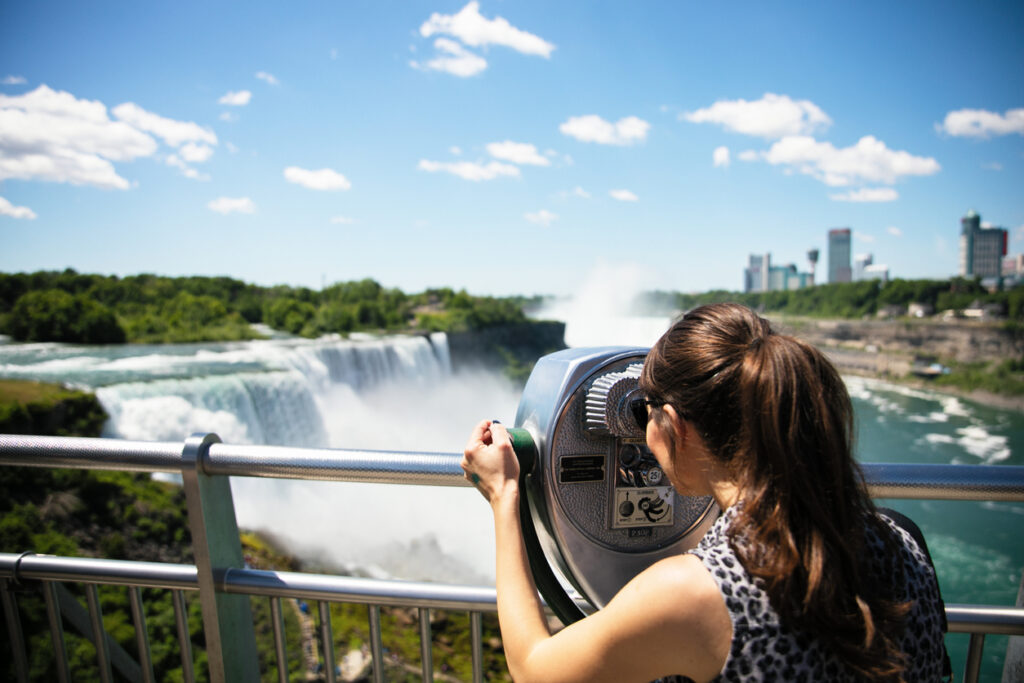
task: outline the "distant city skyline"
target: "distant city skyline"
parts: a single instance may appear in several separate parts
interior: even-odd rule
[[[749,255],[771,253],[778,262],[804,265],[808,249],[820,250],[819,283],[828,281],[828,228],[850,226],[850,253],[870,252],[899,278],[947,278],[960,272],[960,219],[970,209],[1006,230],[1010,256],[1024,250],[1024,4],[865,1],[857,4],[641,3],[462,1],[286,4],[259,0],[241,6],[201,3],[39,2],[6,4],[0,35],[0,271],[62,270],[107,274],[226,275],[253,283],[310,286],[367,278],[411,292],[444,285],[480,294],[569,294],[594,274],[610,272],[633,288],[682,291],[739,290]]]

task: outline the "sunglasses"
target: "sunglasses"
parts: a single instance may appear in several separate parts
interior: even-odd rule
[[[649,416],[647,406],[658,407],[666,405],[667,401],[661,401],[642,398],[637,398],[630,401],[629,406],[630,410],[635,421],[641,431],[646,431]]]

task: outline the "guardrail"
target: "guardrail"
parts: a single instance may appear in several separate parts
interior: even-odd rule
[[[222,444],[215,435],[195,435],[181,444],[58,437],[0,436],[0,465],[181,473],[196,564],[186,565],[0,553],[0,586],[11,648],[20,680],[27,680],[27,662],[13,586],[25,581],[41,581],[60,681],[70,681],[64,644],[63,620],[79,624],[95,644],[101,680],[110,681],[115,668],[132,680],[153,681],[140,587],[171,589],[186,681],[192,679],[193,665],[182,591],[199,591],[211,681],[258,680],[250,595],[270,598],[279,681],[287,681],[281,598],[318,600],[325,679],[333,682],[336,676],[329,611],[330,602],[367,604],[374,681],[383,681],[380,606],[412,607],[419,610],[422,679],[434,679],[431,651],[430,609],[450,609],[470,612],[473,681],[482,681],[481,614],[495,611],[495,589],[245,569],[227,476],[240,476],[439,486],[468,486],[458,465],[462,454],[292,448]],[[869,489],[874,497],[958,500],[1024,501],[1024,467],[868,464],[863,466]],[[977,681],[986,634],[1024,636],[1024,608],[966,605],[947,605],[950,632],[971,633],[964,680]],[[128,585],[140,661],[134,661],[104,632],[96,585]],[[87,614],[74,598],[59,591],[60,582],[77,582],[86,585]]]

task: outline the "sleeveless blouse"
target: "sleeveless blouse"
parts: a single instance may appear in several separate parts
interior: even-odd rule
[[[697,556],[710,573],[721,591],[733,626],[733,639],[724,669],[713,681],[858,681],[863,680],[812,634],[786,627],[770,603],[767,594],[760,586],[761,582],[748,574],[729,543],[728,530],[738,512],[734,505],[725,511],[691,553]],[[897,563],[902,566],[904,584],[895,587],[894,597],[901,602],[910,600],[913,604],[900,645],[907,658],[905,681],[941,681],[945,652],[943,639],[945,620],[934,569],[922,550],[909,534],[884,515],[878,515],[891,530],[897,542],[898,552],[887,554],[883,540],[870,530],[867,536],[866,559],[872,577],[879,582],[893,582],[900,574]]]

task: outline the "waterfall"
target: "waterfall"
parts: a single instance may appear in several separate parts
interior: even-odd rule
[[[99,387],[95,392],[110,416],[103,436],[140,440],[175,441],[197,431],[216,432],[225,442],[315,447],[334,445],[330,436],[331,412],[355,401],[360,394],[388,384],[423,385],[439,383],[452,374],[446,336],[438,333],[429,338],[419,336],[375,338],[270,341],[222,347],[198,347],[192,355],[167,356],[160,353],[89,363],[94,378],[100,381],[116,369],[132,366],[136,371],[136,381],[120,382]],[[338,406],[341,395],[349,397]]]

